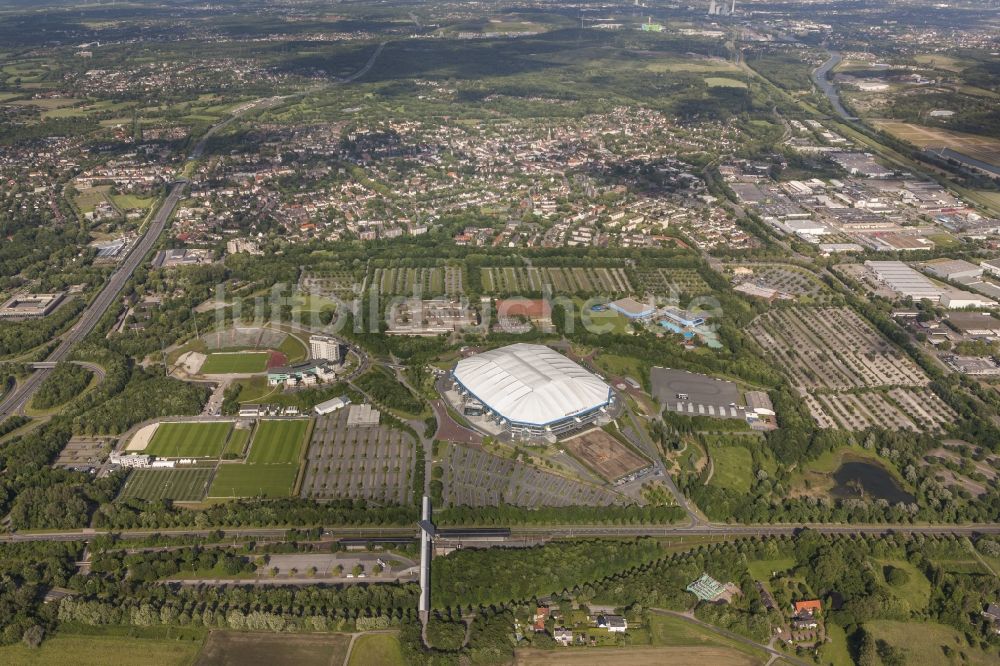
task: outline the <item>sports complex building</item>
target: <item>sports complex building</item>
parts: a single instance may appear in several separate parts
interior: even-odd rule
[[[470,421],[487,429],[506,432],[517,438],[555,441],[558,437],[609,419],[609,408],[614,404],[614,394],[611,388],[595,375],[561,354],[543,345],[518,343],[465,358],[459,361],[453,371],[454,386],[466,415],[479,417]]]

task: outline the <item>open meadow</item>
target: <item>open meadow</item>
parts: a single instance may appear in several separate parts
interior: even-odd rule
[[[231,631],[213,631],[209,635],[195,662],[196,666],[271,666],[277,664],[295,664],[299,666],[322,666],[343,664],[351,637],[344,634],[306,634],[298,635],[263,633],[247,633]]]

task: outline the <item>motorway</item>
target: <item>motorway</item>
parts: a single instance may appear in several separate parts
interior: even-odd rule
[[[176,204],[181,200],[186,181],[177,181],[171,187],[170,191],[148,225],[145,232],[129,251],[100,292],[89,304],[75,325],[63,335],[58,346],[46,359],[46,364],[66,360],[75,345],[90,334],[115,300],[124,285],[157,242]],[[36,371],[17,386],[0,404],[0,420],[21,412],[44,380],[52,370],[47,367]]]
[[[77,322],[71,329],[62,335],[58,346],[45,360],[45,364],[53,364],[68,358],[74,346],[90,334],[113,303],[125,284],[158,241],[177,203],[181,200],[188,181],[182,178],[172,183],[168,194],[154,214],[143,234],[130,249],[97,296],[90,302]],[[12,415],[21,413],[41,384],[52,370],[43,366],[16,386],[0,403],[0,422]],[[188,161],[199,159],[203,156],[208,140],[217,133],[248,111],[269,108],[290,99],[291,95],[260,99],[237,107],[230,116],[211,127],[200,139],[189,153]],[[353,82],[368,73],[388,42],[382,42],[362,68],[349,77],[337,83],[343,84]]]

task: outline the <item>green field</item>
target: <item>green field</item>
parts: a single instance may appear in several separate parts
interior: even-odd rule
[[[158,426],[152,439],[142,452],[160,457],[180,458],[185,457],[208,458],[217,458],[222,452],[233,423],[228,422],[195,423],[163,423]]]
[[[832,666],[854,666],[854,662],[850,655],[845,630],[839,625],[832,622],[827,622],[825,627],[829,641],[819,651],[821,664]]]
[[[401,666],[405,664],[398,638],[392,634],[367,634],[359,637],[355,642],[350,655],[349,666],[366,666],[372,664],[377,664],[381,666]]]
[[[1000,656],[997,646],[992,647],[989,652],[969,645],[963,633],[953,628],[940,624],[928,622],[873,621],[865,623],[864,627],[870,632],[877,641],[881,640],[898,649],[902,649],[906,656],[906,663],[917,663],[927,666],[940,665],[944,666],[959,663],[975,666],[998,663]],[[945,654],[945,646],[952,653],[951,657]],[[957,655],[960,651],[965,659],[958,660]]]
[[[227,374],[231,373],[244,374],[263,372],[267,367],[269,356],[268,352],[245,351],[247,352],[220,352],[210,353],[199,371],[203,374]]]
[[[753,464],[751,452],[747,448],[740,446],[711,446],[710,453],[715,468],[709,484],[743,493],[749,492],[752,480],[751,475]]]
[[[746,89],[747,85],[745,82],[734,79],[723,77],[706,77],[705,80],[706,84],[710,87],[716,87],[737,88]]]
[[[196,662],[197,666],[267,666],[273,664],[294,664],[298,666],[340,666],[345,659],[350,638],[347,634],[311,634],[249,633],[234,631],[211,631]]]
[[[200,648],[200,642],[187,641],[141,639],[106,636],[56,635],[46,639],[39,648],[32,649],[20,644],[0,648],[0,662],[8,666],[60,666],[67,663],[76,666],[180,666],[192,663]]]
[[[167,499],[175,501],[199,501],[203,499],[212,477],[213,469],[204,467],[188,468],[140,469],[132,471],[118,499],[133,499],[156,500]]]
[[[883,567],[887,565],[905,571],[908,577],[907,581],[898,587],[887,584],[887,588],[893,596],[908,603],[911,610],[916,611],[921,611],[927,608],[931,593],[931,583],[921,571],[914,565],[904,560],[877,560],[877,563]],[[878,573],[883,573],[881,568]]]
[[[673,616],[650,613],[649,618],[649,628],[651,643],[655,646],[683,647],[688,646],[717,647],[733,649],[746,655],[761,659],[765,658],[766,654],[763,650],[755,649],[700,627],[689,621]]]
[[[756,580],[763,581],[767,581],[771,579],[774,572],[782,572],[787,571],[797,564],[794,558],[789,557],[787,558],[779,558],[768,560],[755,560],[748,563],[747,568],[752,577]]]
[[[261,420],[254,436],[248,462],[254,464],[279,464],[298,463],[309,421],[305,419],[295,419],[293,420]]]
[[[209,496],[222,498],[237,497],[255,497],[280,498],[290,496],[294,485],[298,470],[298,464],[235,464],[220,464],[210,489]]]
[[[225,455],[230,454],[238,456],[242,456],[250,436],[250,429],[234,429],[231,434],[223,453]]]

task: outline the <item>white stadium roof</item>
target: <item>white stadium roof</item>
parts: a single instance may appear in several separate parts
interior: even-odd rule
[[[592,410],[605,404],[610,400],[610,389],[601,379],[574,362],[546,346],[518,343],[472,356],[459,361],[454,371],[455,378],[461,385],[492,410],[512,422],[536,425],[545,425]]]

